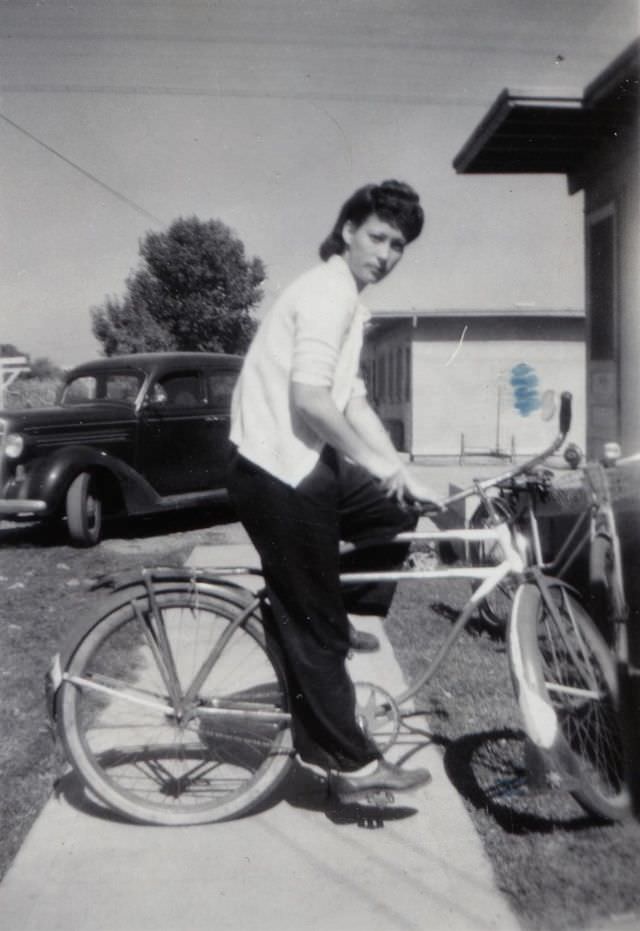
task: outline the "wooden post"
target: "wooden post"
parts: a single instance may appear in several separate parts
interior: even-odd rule
[[[30,367],[29,362],[26,356],[22,356],[4,357],[0,356],[0,409],[4,409],[5,399],[5,391],[19,375],[30,371]]]

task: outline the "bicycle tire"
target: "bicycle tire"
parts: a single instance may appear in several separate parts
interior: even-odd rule
[[[560,777],[576,800],[589,812],[607,820],[622,820],[630,812],[630,798],[624,777],[624,749],[618,709],[619,700],[615,664],[608,647],[588,614],[562,582],[548,582],[548,590],[557,611],[553,614],[545,602],[540,587],[534,583],[523,583],[516,592],[509,631],[509,652],[516,693],[528,736],[560,773]]]
[[[258,617],[250,615],[231,635],[190,706],[180,721],[146,631],[149,621],[155,623],[148,596],[139,594],[135,603],[119,594],[107,599],[97,623],[80,641],[68,661],[58,697],[58,727],[68,758],[87,788],[104,804],[134,822],[165,825],[186,825],[226,820],[247,813],[271,795],[286,775],[292,759],[293,747],[284,665],[277,645],[264,629]],[[205,656],[227,635],[241,608],[220,597],[201,592],[189,582],[177,582],[169,589],[155,594],[156,614],[162,617],[182,698]]]
[[[611,646],[615,639],[616,626],[615,622],[617,614],[614,605],[610,566],[612,553],[611,541],[601,535],[597,535],[591,540],[589,556],[589,602],[590,610],[597,624],[599,630]]]
[[[508,578],[496,587],[478,606],[478,615],[493,633],[503,636],[506,632],[512,605],[512,600],[515,589]],[[469,543],[469,554],[472,565],[489,566],[498,564],[504,556],[498,543]],[[473,529],[484,529],[491,526],[486,504],[481,503],[474,511],[469,521],[469,527]],[[502,498],[494,497],[491,502],[500,518],[508,522],[513,520],[514,514],[512,506]],[[481,583],[473,583],[474,591]]]
[[[602,620],[612,626],[626,616],[626,602],[621,572],[622,558],[613,514],[609,512],[606,516],[607,523],[601,531],[597,532],[591,541],[590,550],[589,575],[591,584],[602,603],[602,607],[606,614]]]

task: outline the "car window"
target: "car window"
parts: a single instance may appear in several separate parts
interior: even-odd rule
[[[173,373],[162,378],[157,382],[167,395],[166,407],[191,407],[202,405],[199,375],[196,371],[188,373]]]
[[[206,377],[207,383],[207,406],[220,410],[229,411],[231,402],[231,396],[238,377],[238,371],[232,370],[222,370],[220,371],[208,372]]]
[[[73,379],[64,386],[61,399],[62,406],[71,406],[75,404],[82,404],[95,399],[97,394],[97,379],[93,376],[84,376]]]
[[[62,406],[70,406],[89,402],[112,401],[118,401],[133,404],[137,398],[142,382],[143,376],[141,372],[119,372],[113,371],[79,376],[70,380],[63,388],[61,399]]]
[[[115,373],[108,376],[104,388],[104,394],[107,399],[112,400],[130,403],[134,403],[138,394],[141,382],[141,378],[133,373]]]

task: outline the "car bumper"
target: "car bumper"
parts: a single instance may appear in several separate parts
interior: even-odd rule
[[[6,499],[0,499],[0,516],[11,516],[16,517],[37,516],[44,515],[47,511],[47,504],[45,501],[36,499]]]

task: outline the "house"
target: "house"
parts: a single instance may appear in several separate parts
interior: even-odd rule
[[[584,191],[584,233],[586,276],[587,370],[587,451],[591,457],[600,458],[604,441],[616,440],[627,457],[640,450],[640,38],[636,40],[585,88],[581,98],[527,96],[504,90],[454,160],[454,168],[460,173],[561,173],[567,176],[569,195]],[[628,777],[635,814],[640,817],[640,583],[637,554],[640,535],[640,477],[636,469],[635,483],[631,474],[627,494],[614,499],[614,509],[621,546],[625,595],[630,610],[626,622],[615,636]]]
[[[543,449],[554,435],[559,396],[566,389],[573,394],[572,440],[583,447],[585,414],[584,373],[584,313],[579,310],[521,308],[500,310],[435,310],[410,313],[374,312],[365,340],[362,364],[371,399],[397,447],[412,456],[457,456],[461,459],[479,454],[508,458],[532,454]]]
[[[457,173],[561,173],[567,175],[569,195],[584,191],[585,215],[586,309],[587,331],[587,450],[590,456],[601,456],[603,442],[619,441],[624,455],[640,451],[640,183],[639,161],[640,39],[635,41],[586,87],[581,98],[532,95],[503,91],[453,161]]]

